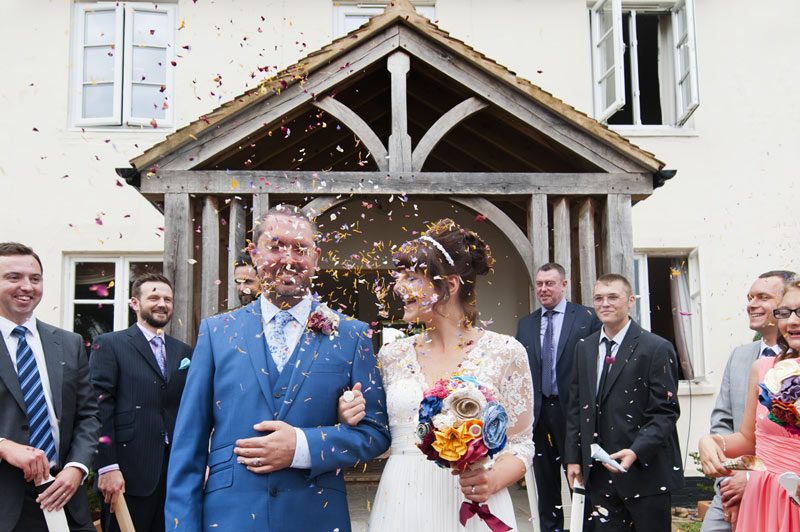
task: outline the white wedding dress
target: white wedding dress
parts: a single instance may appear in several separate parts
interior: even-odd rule
[[[380,532],[429,530],[437,532],[488,531],[487,527],[476,514],[462,528],[458,516],[462,502],[466,500],[461,492],[457,476],[452,475],[452,470],[441,468],[425,457],[417,447],[416,428],[418,424],[418,409],[427,385],[420,370],[414,345],[415,337],[398,340],[383,347],[378,354],[386,396],[392,444],[371,512],[369,526],[370,532]],[[480,383],[490,387],[496,398],[505,408],[509,419],[507,445],[494,459],[508,453],[516,456],[529,468],[533,458],[532,425],[533,417],[532,384],[526,350],[512,337],[486,331],[458,367],[462,374],[474,376]],[[504,489],[490,497],[487,503],[492,513],[515,530],[516,524],[512,502],[508,490]]]

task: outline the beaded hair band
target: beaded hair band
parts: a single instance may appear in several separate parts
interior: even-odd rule
[[[420,239],[429,242],[435,246],[439,250],[450,265],[454,267],[454,262],[452,258],[442,245],[437,241],[429,236],[424,235],[418,238]]]

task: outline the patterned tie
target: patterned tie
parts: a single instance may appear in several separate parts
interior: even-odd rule
[[[166,357],[164,347],[164,340],[159,336],[154,336],[150,341],[151,347],[157,362],[160,370],[163,377],[166,377]]]
[[[762,351],[761,356],[762,357],[775,357],[776,355],[775,351],[772,348],[768,347]]]
[[[26,407],[29,424],[30,436],[30,445],[43,450],[51,464],[56,462],[57,455],[49,419],[47,405],[39,372],[33,352],[25,338],[27,330],[24,326],[17,326],[11,333],[18,338],[17,354],[17,371],[21,389]]]
[[[287,311],[279,311],[275,317],[270,322],[267,328],[268,330],[267,339],[273,359],[279,371],[282,371],[291,354],[288,346],[285,331],[286,326],[293,318],[291,314]]]
[[[554,364],[553,335],[553,318],[557,311],[551,310],[547,310],[544,314],[547,319],[547,323],[541,347],[542,357],[542,394],[546,397],[550,397],[554,392],[553,382]]]
[[[601,376],[598,383],[597,395],[599,395],[605,384],[606,379],[608,374],[610,370],[611,364],[607,359],[612,356],[612,350],[615,342],[606,337],[604,337],[601,342],[601,343],[605,344],[606,349],[605,352],[605,359],[603,367]]]

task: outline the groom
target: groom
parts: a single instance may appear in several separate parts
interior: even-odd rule
[[[316,228],[293,206],[279,206],[270,210],[254,229],[254,248],[250,251],[262,285],[261,298],[232,312],[203,320],[178,415],[169,466],[165,514],[167,530],[193,531],[214,528],[239,531],[328,530],[350,531],[350,521],[341,469],[365,462],[387,450],[389,443],[384,394],[366,324],[336,313],[311,298],[310,287],[321,251],[315,244]],[[337,424],[337,400],[344,390],[358,382],[364,382],[367,416],[355,427]],[[204,487],[206,465],[210,470]]]

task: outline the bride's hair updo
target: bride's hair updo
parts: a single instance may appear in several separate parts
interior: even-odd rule
[[[477,275],[484,275],[492,271],[494,261],[489,247],[477,233],[462,227],[450,219],[441,219],[430,226],[420,238],[406,242],[398,249],[393,258],[396,268],[417,271],[425,275],[432,283],[439,297],[439,302],[445,302],[450,298],[445,277],[452,275],[459,275],[460,285],[458,292],[458,301],[464,312],[466,322],[470,325],[475,325],[477,318],[477,312],[475,308],[475,282]]]

